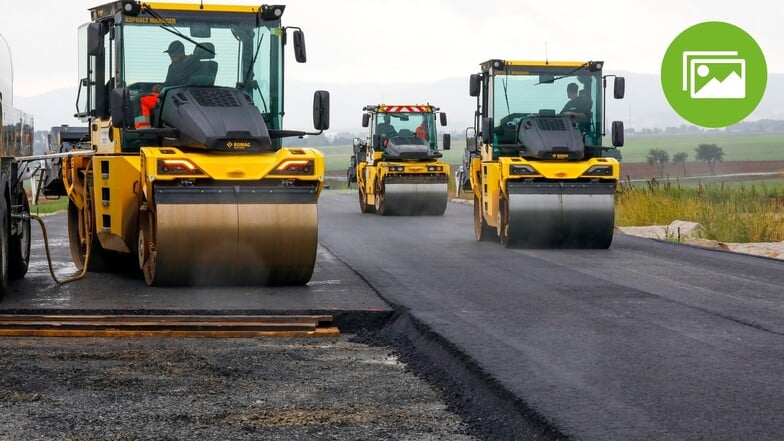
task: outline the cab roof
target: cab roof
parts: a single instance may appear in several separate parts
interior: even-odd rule
[[[602,69],[603,65],[603,61],[577,61],[521,60],[512,60],[492,59],[481,63],[482,71],[497,70],[520,70],[528,68],[534,68],[538,71],[545,70],[552,67],[555,70],[567,68],[578,69],[582,67],[597,71]]]
[[[208,13],[219,12],[257,14],[260,10],[264,16],[264,10],[270,10],[270,16],[264,18],[269,20],[280,19],[285,6],[281,5],[263,5],[259,6],[241,5],[209,4],[169,3],[147,2],[137,3],[138,6],[148,7],[155,11],[181,11],[204,12]],[[125,2],[121,0],[115,1],[98,6],[89,9],[91,13],[92,20],[99,20],[116,14],[122,12]],[[280,13],[272,13],[277,9]]]

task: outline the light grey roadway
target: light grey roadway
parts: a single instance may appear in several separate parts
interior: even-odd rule
[[[479,243],[473,239],[472,206],[449,203],[445,217],[383,217],[359,213],[356,192],[325,192],[319,203],[320,241],[328,250],[363,276],[385,300],[407,311],[457,347],[508,390],[546,418],[549,423],[573,440],[784,440],[784,262],[750,256],[700,249],[617,234],[610,250],[511,250],[494,243]]]
[[[130,313],[255,314],[328,314],[333,316],[335,324],[343,331],[355,331],[362,328],[374,329],[383,325],[392,313],[390,307],[375,294],[360,277],[321,246],[318,250],[316,267],[310,283],[303,287],[212,286],[208,287],[148,287],[138,271],[130,271],[126,274],[90,273],[83,279],[60,286],[54,282],[49,273],[41,231],[37,222],[33,221],[30,268],[24,279],[9,283],[9,291],[0,304],[0,313],[20,312],[55,313]],[[44,217],[48,233],[55,271],[59,278],[64,279],[78,273],[71,262],[65,214]]]

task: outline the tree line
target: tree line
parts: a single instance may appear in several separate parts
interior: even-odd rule
[[[656,148],[651,148],[646,157],[648,165],[655,165],[659,168],[660,177],[664,177],[664,165],[671,161],[675,164],[681,164],[683,169],[683,176],[687,176],[686,163],[689,155],[685,152],[679,152],[674,154],[671,159],[668,152],[662,149]],[[717,162],[723,162],[724,156],[723,149],[716,144],[708,143],[704,143],[695,148],[695,160],[708,163],[711,175],[715,175],[715,167]]]

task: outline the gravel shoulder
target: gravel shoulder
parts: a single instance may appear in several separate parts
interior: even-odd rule
[[[784,242],[733,243],[704,239],[700,237],[702,227],[697,223],[677,220],[668,225],[661,225],[630,227],[618,227],[618,231],[630,235],[647,238],[672,241],[705,248],[717,249],[752,255],[784,260]]]
[[[464,423],[448,409],[440,393],[410,372],[387,348],[351,342],[349,334],[336,338],[284,339],[130,339],[0,338],[0,438],[9,440],[156,439],[262,439],[273,440],[318,439],[352,440],[377,439],[472,440]]]

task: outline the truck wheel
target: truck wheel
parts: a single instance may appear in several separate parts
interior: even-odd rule
[[[1,227],[2,231],[0,235],[0,299],[1,301],[8,289],[9,255],[9,241],[10,229],[8,207],[5,197],[0,196],[3,199],[0,207]]]
[[[495,229],[489,226],[484,219],[482,210],[481,201],[475,194],[474,197],[474,223],[475,237],[477,241],[493,241],[497,236]]]
[[[9,238],[8,245],[8,278],[11,280],[17,280],[22,278],[26,275],[29,265],[31,238],[31,222],[28,215],[25,219],[20,222],[20,227],[16,235]],[[27,197],[23,193],[22,197],[23,213],[29,213],[29,203]]]

